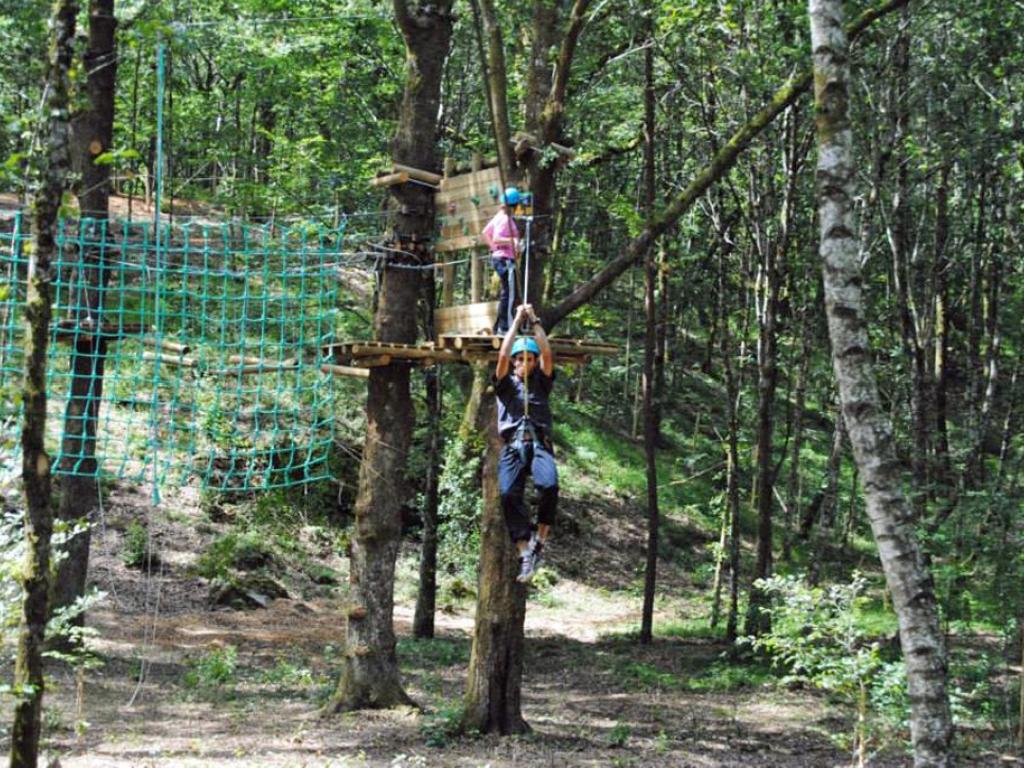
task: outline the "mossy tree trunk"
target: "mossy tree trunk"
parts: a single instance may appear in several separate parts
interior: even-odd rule
[[[907,670],[915,767],[939,768],[949,766],[952,725],[946,689],[946,655],[933,584],[922,557],[913,526],[914,514],[903,489],[900,464],[895,454],[891,422],[882,410],[872,364],[862,290],[863,281],[853,210],[855,168],[848,112],[849,88],[849,47],[843,25],[842,0],[809,0],[811,36],[814,64],[815,102],[818,145],[817,184],[821,255],[833,364],[839,388],[843,417],[867,500],[868,515],[898,619],[901,644]]]
[[[83,219],[93,219],[90,240],[105,239],[103,232],[109,214],[110,164],[94,160],[112,149],[116,75],[116,60],[114,0],[91,0],[89,8],[89,43],[82,61],[87,74],[86,87],[89,104],[72,119],[72,163],[79,180],[79,208]],[[65,413],[60,468],[63,472],[58,517],[70,524],[88,520],[96,508],[98,500],[97,465],[95,456],[96,430],[106,359],[106,341],[98,335],[81,332],[74,336],[71,357],[71,389]],[[65,557],[59,565],[50,600],[54,608],[70,605],[84,593],[90,552],[90,529],[86,527],[65,544]],[[103,292],[109,281],[109,271],[105,269],[105,255],[98,247],[82,254],[84,274],[79,275],[78,322],[96,327],[103,324]]]
[[[365,708],[385,708],[412,703],[400,683],[393,625],[394,570],[401,536],[400,507],[405,498],[404,476],[414,417],[410,393],[410,369],[398,363],[372,369],[368,385],[367,431],[355,508],[355,529],[351,543],[350,604],[347,613],[347,641],[343,667],[337,689],[326,710],[332,712]],[[441,170],[436,147],[443,66],[449,50],[453,23],[452,0],[411,3],[394,0],[395,16],[406,44],[406,81],[398,128],[392,144],[393,161],[427,170]],[[390,263],[383,271],[375,320],[375,338],[381,341],[410,343],[416,340],[416,307],[421,284],[421,271],[405,267],[429,265],[433,257],[428,245],[433,233],[434,217],[432,191],[416,183],[392,186],[389,204],[393,225],[391,246],[402,251],[401,263]]]
[[[26,304],[24,423],[22,434],[23,479],[26,510],[24,525],[26,549],[22,573],[23,609],[18,636],[15,684],[18,695],[11,735],[11,768],[33,768],[37,765],[44,683],[42,654],[47,614],[52,527],[50,459],[44,448],[47,394],[46,389],[47,350],[51,312],[51,268],[56,249],[55,235],[57,219],[69,170],[69,74],[78,7],[74,0],[58,0],[52,6],[46,86],[43,104],[44,126],[38,158],[38,181],[32,203],[32,234]]]

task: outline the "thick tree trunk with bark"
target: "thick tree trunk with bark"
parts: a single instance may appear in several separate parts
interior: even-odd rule
[[[109,216],[110,164],[95,162],[96,158],[112,149],[116,76],[116,62],[114,0],[91,0],[89,11],[89,44],[83,58],[87,79],[88,106],[75,116],[72,122],[72,161],[75,172],[80,176],[79,207],[82,219],[93,219],[90,240],[104,240],[103,231]],[[63,471],[58,517],[69,524],[79,521],[88,522],[98,503],[97,464],[95,457],[96,431],[107,351],[105,339],[84,333],[76,335],[71,356],[71,390],[64,416],[64,437],[59,468]],[[85,592],[91,536],[87,526],[65,544],[65,558],[60,562],[50,600],[54,609],[70,605]],[[109,280],[103,251],[95,249],[82,254],[84,273],[78,276],[80,282],[78,320],[101,326],[103,322],[103,292]]]
[[[367,431],[355,510],[356,521],[352,544],[346,652],[338,688],[327,708],[331,711],[388,707],[412,703],[400,684],[393,626],[394,569],[401,535],[400,505],[404,499],[404,475],[414,416],[409,387],[410,369],[400,364],[372,368],[368,385]],[[392,153],[395,162],[428,170],[440,170],[436,142],[443,65],[448,54],[453,23],[451,0],[410,4],[402,0],[394,0],[395,15],[406,43],[406,87]],[[375,320],[375,338],[381,341],[409,343],[416,339],[416,307],[421,277],[419,271],[394,265],[384,268]],[[403,257],[414,265],[429,264],[431,255],[426,245],[434,232],[432,193],[421,185],[407,184],[392,187],[393,245],[410,255]]]
[[[484,506],[481,535],[480,580],[471,659],[464,704],[463,729],[482,732],[517,733],[529,730],[520,710],[526,589],[515,582],[513,549],[504,520],[497,488],[497,460],[500,447],[497,438],[493,395],[484,395],[478,411],[478,422],[489,436],[483,475]],[[479,0],[482,31],[487,51],[489,100],[503,173],[525,169],[527,185],[532,194],[535,219],[531,228],[528,300],[536,305],[543,295],[545,267],[551,244],[557,164],[542,165],[540,147],[524,146],[517,157],[504,153],[504,143],[511,132],[508,125],[506,86],[508,78],[492,0]],[[575,0],[566,27],[562,29],[558,4],[539,0],[534,4],[530,30],[531,54],[528,67],[525,124],[527,131],[542,144],[560,141],[568,75],[589,0]],[[558,49],[557,62],[553,68],[549,52]]]
[[[473,395],[480,397],[477,414],[477,424],[486,434],[486,452],[482,475],[483,509],[480,540],[481,553],[478,576],[478,597],[461,726],[462,730],[506,735],[527,732],[529,728],[521,713],[521,687],[524,664],[524,626],[527,587],[515,581],[516,552],[509,536],[501,506],[498,485],[498,460],[502,446],[497,431],[495,400],[486,387],[474,386]]]
[[[25,556],[21,574],[23,597],[14,680],[17,699],[11,733],[10,768],[33,768],[37,765],[44,685],[42,654],[47,618],[52,525],[50,459],[44,448],[47,397],[46,388],[47,352],[52,309],[51,268],[56,249],[55,236],[58,214],[69,171],[69,77],[78,6],[73,0],[55,2],[51,16],[42,141],[38,164],[38,183],[32,201],[32,233],[26,302],[25,377],[23,393],[24,421],[22,433],[22,474],[26,508],[24,522]]]
[[[923,561],[913,527],[913,514],[903,490],[900,468],[893,446],[892,427],[881,408],[868,345],[857,240],[853,214],[854,162],[848,112],[849,86],[847,37],[842,24],[842,0],[809,0],[818,146],[817,189],[821,240],[820,247],[834,369],[839,386],[843,415],[867,501],[867,511],[899,622],[901,646],[907,667],[915,764],[918,768],[948,766],[952,726],[946,690],[946,656],[932,581]]]

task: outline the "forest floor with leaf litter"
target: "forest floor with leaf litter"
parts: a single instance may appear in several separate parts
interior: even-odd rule
[[[468,666],[473,599],[437,614],[436,638],[416,641],[411,635],[417,547],[406,545],[398,567],[395,620],[400,665],[407,691],[423,709],[357,712],[323,718],[320,710],[336,683],[341,655],[347,560],[307,536],[304,547],[339,576],[335,587],[291,579],[287,597],[245,610],[210,608],[210,584],[195,574],[196,555],[225,524],[197,523],[196,496],[186,491],[154,508],[143,490],[118,486],[110,495],[94,539],[91,579],[108,597],[89,614],[101,666],[84,671],[80,687],[73,669],[53,662],[45,713],[46,756],[66,768],[158,768],[204,766],[570,766],[675,766],[691,768],[848,766],[852,760],[835,737],[851,731],[851,713],[828,702],[818,691],[784,689],[763,666],[729,663],[725,644],[697,636],[659,637],[648,647],[637,643],[644,518],[621,496],[566,500],[558,536],[550,548],[551,577],[533,591],[527,610],[523,713],[533,731],[520,737],[458,736],[452,732]],[[676,562],[662,561],[657,624],[703,619],[684,598],[689,576]],[[131,520],[147,519],[157,561],[147,573],[124,566],[122,551]],[[1019,760],[979,746],[967,765],[1008,765]],[[897,750],[875,755],[870,764],[882,768],[911,765]]]

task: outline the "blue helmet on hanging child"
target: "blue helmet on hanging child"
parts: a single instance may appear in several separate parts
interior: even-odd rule
[[[505,205],[515,206],[521,201],[521,194],[517,187],[513,186],[509,186],[504,191],[502,198],[502,203]]]
[[[536,356],[540,356],[540,349],[536,341],[531,337],[520,337],[514,342],[511,352],[511,357],[515,358],[516,356],[524,352],[530,352]]]

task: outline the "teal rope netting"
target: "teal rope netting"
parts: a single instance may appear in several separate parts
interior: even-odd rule
[[[48,446],[56,474],[113,477],[160,486],[197,477],[204,487],[225,490],[267,489],[307,483],[329,477],[328,458],[333,436],[336,389],[332,375],[320,372],[337,331],[337,273],[345,229],[219,224],[161,224],[158,248],[153,223],[84,219],[61,221],[54,273],[54,319],[49,348]],[[27,221],[19,214],[0,224],[0,474],[16,472],[23,352]]]

